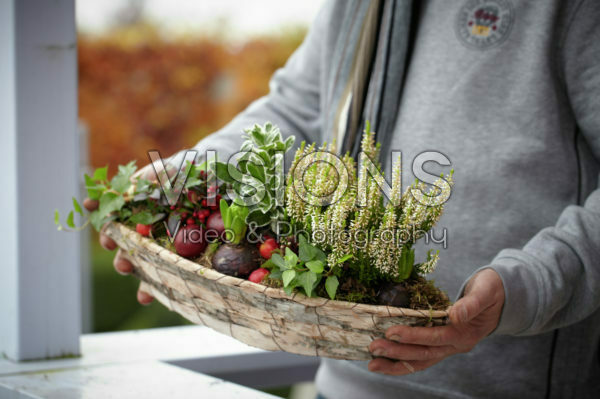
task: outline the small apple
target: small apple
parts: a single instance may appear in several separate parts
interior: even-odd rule
[[[217,231],[219,236],[221,236],[221,235],[225,229],[222,217],[220,211],[216,211],[209,215],[206,223],[208,231],[209,230],[211,229]]]
[[[143,236],[147,237],[150,236],[151,228],[152,230],[152,225],[146,225],[138,223],[136,226],[136,231]]]
[[[272,238],[269,238],[263,242],[260,246],[259,250],[262,257],[266,259],[270,259],[273,251],[278,250],[279,246],[276,240]]]
[[[263,268],[258,268],[252,272],[248,278],[248,280],[255,283],[259,283],[263,281],[270,272],[267,269]]]
[[[180,227],[175,237],[174,244],[177,253],[182,256],[188,258],[194,258],[200,256],[203,252],[207,245],[202,227],[193,224]]]

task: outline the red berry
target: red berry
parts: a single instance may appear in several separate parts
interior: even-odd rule
[[[152,225],[148,225],[140,224],[138,223],[136,226],[136,231],[143,236],[149,237],[152,227]]]
[[[277,250],[279,246],[275,239],[271,238],[270,238],[260,245],[259,250],[260,253],[262,257],[266,259],[270,259],[273,251]]]
[[[175,210],[175,206],[173,205],[171,206],[170,207],[171,210]]]
[[[207,201],[208,200],[204,199],[201,201],[201,205],[204,207],[208,206],[207,205]]]
[[[190,218],[187,219],[186,222],[187,225],[194,225],[196,224],[194,219],[190,217]]]
[[[263,268],[258,268],[252,272],[248,278],[248,280],[253,282],[255,283],[259,283],[263,281],[266,276],[270,273],[267,269]]]

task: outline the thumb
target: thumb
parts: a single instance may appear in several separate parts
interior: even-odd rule
[[[465,290],[465,295],[455,303],[450,311],[450,319],[453,324],[464,324],[469,322],[491,306],[495,304],[496,299],[494,283],[496,278],[499,279],[495,271],[490,269],[486,269],[473,276],[469,282]]]

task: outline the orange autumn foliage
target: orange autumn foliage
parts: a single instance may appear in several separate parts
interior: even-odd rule
[[[140,166],[147,163],[147,150],[158,149],[163,157],[183,148],[188,147],[225,124],[254,100],[268,92],[268,81],[275,70],[281,67],[301,42],[304,32],[296,31],[270,37],[254,38],[234,48],[223,40],[212,38],[181,39],[168,41],[151,32],[133,44],[118,34],[92,38],[80,36],[78,47],[79,87],[79,116],[89,130],[90,162],[94,168],[108,164],[113,174],[117,166],[135,158]]]

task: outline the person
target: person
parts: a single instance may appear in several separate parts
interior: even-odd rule
[[[387,149],[401,150],[405,161],[434,148],[451,159],[456,183],[440,225],[448,230],[448,248],[442,251],[440,264],[431,278],[457,300],[450,313],[450,325],[439,327],[392,326],[383,338],[369,345],[376,358],[368,363],[323,359],[316,378],[317,389],[324,398],[467,398],[593,398],[600,394],[600,192],[597,188],[600,156],[600,4],[597,0],[547,1],[506,0],[340,1],[326,2],[301,46],[272,78],[269,95],[255,102],[225,127],[198,143],[196,150],[218,150],[221,157],[240,147],[240,130],[257,122],[272,121],[285,132],[314,143],[337,139],[343,150],[355,150],[356,133],[368,118],[383,145],[382,162],[387,169],[391,161]],[[117,254],[114,267],[123,274],[132,271],[132,264]],[[152,298],[147,293],[137,292],[140,303],[148,303]],[[105,247],[114,250],[115,244],[104,236],[100,239]]]

